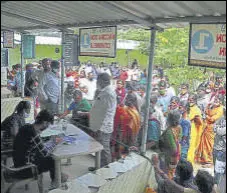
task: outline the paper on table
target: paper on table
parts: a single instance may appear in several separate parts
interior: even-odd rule
[[[116,171],[114,169],[110,168],[102,168],[96,171],[96,173],[97,175],[102,176],[105,180],[112,179],[116,178],[118,175]]]
[[[49,129],[44,130],[40,135],[42,137],[48,137],[56,135],[63,134],[64,132],[60,130],[54,130],[47,128]]]
[[[117,162],[112,162],[114,163],[110,163],[108,166],[114,170],[115,172],[120,173],[124,173],[128,171],[128,169],[124,164]]]
[[[84,184],[76,179],[72,180],[72,181],[67,183],[69,188],[67,193],[91,193],[88,187]]]

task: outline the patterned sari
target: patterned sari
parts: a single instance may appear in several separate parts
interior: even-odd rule
[[[213,149],[215,134],[213,130],[214,124],[215,122],[223,116],[223,106],[221,105],[218,107],[212,108],[211,109],[209,105],[207,109],[206,110],[206,119],[204,125],[204,130],[201,137],[200,142],[200,143],[196,152],[196,156],[195,158],[197,162],[205,164],[212,164],[213,162],[213,157],[212,152],[213,154]]]
[[[164,153],[165,157],[165,166],[164,170],[168,175],[169,179],[172,179],[175,172],[175,169],[178,162],[180,158],[181,150],[180,143],[182,136],[182,130],[181,126],[176,126],[178,127],[167,128],[167,130],[162,134],[161,138],[162,144],[160,150]]]
[[[113,139],[117,139],[116,140],[128,146],[132,146],[135,145],[140,128],[140,116],[136,108],[134,107],[122,106],[118,105],[116,112],[114,123]],[[128,149],[126,148],[122,145],[118,143],[114,140],[112,140],[111,145],[112,143],[112,150],[113,158],[117,159],[120,158],[122,154],[128,153]]]

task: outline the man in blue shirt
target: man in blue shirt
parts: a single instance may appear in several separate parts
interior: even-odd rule
[[[45,103],[44,101],[45,107],[45,108],[51,112],[51,113],[56,114],[58,113],[58,104],[60,93],[60,80],[58,75],[60,68],[60,63],[57,61],[53,60],[51,63],[51,71],[44,74],[44,81],[43,88],[44,92],[43,94],[45,98]]]
[[[161,107],[165,117],[166,116],[167,116],[168,111],[168,107],[170,103],[171,97],[172,96],[167,95],[167,86],[165,81],[160,81],[158,86],[159,90],[159,95],[157,104]]]

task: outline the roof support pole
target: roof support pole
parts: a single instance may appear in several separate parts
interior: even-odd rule
[[[22,32],[21,34],[21,51],[20,49],[21,53],[21,97],[24,98],[24,83],[25,85],[24,80],[24,70],[23,72],[24,64],[24,52],[23,54],[24,50],[23,51],[24,37],[23,39],[24,34]]]
[[[64,65],[65,61],[65,33],[66,32],[62,31],[62,43],[61,47],[62,45],[61,58],[61,77],[60,75],[61,79],[61,109],[60,107],[62,114],[64,111],[64,74],[65,74],[64,72],[65,68],[64,70],[65,63]]]
[[[156,34],[156,30],[158,29],[152,28],[151,29],[150,47],[149,63],[148,72],[147,84],[146,89],[146,108],[144,120],[144,126],[142,132],[142,137],[141,150],[141,154],[145,156],[146,150],[147,137],[148,127],[149,110],[150,108],[150,98],[152,87],[151,83],[152,81],[152,72],[154,57],[155,42]]]

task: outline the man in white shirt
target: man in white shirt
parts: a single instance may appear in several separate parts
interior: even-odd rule
[[[96,82],[97,82],[94,78],[94,76],[92,72],[89,72],[87,77],[86,79],[82,79],[78,82],[80,82],[80,88],[84,88],[86,87],[87,91],[85,94],[83,91],[83,97],[90,101],[94,100],[94,97],[97,86],[96,87]]]
[[[110,76],[106,73],[102,73],[98,75],[97,80],[97,90],[95,98],[94,103],[90,112],[90,129],[95,132],[97,133],[97,141],[98,141],[102,144],[104,148],[101,153],[101,167],[107,165],[111,162],[110,139],[113,131],[114,121],[115,114],[117,105],[117,99],[115,90],[112,87],[110,81]],[[92,172],[95,168],[92,167],[88,169]]]

